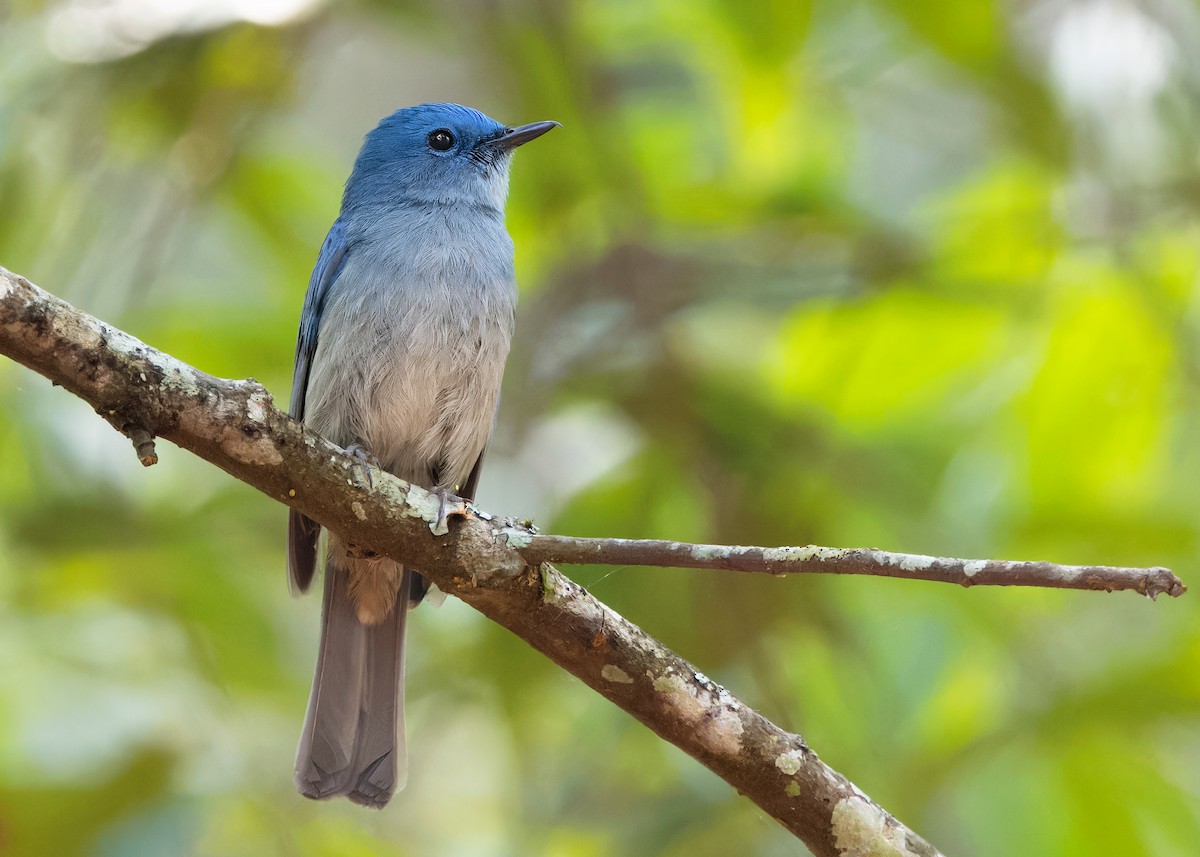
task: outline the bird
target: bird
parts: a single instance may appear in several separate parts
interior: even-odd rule
[[[427,103],[395,110],[366,135],[343,192],[339,214],[320,250],[301,309],[289,415],[360,459],[410,482],[447,496],[473,498],[496,413],[503,372],[513,333],[517,298],[513,244],[504,222],[513,150],[560,125],[550,120],[509,127],[472,108],[450,103]],[[407,614],[429,591],[428,580],[408,565],[356,549],[331,531],[326,538],[321,635],[314,677],[296,761],[294,783],[301,794],[314,800],[342,796],[364,806],[382,808],[407,779],[407,754],[403,720],[404,639]],[[288,583],[296,595],[308,590],[317,570],[320,524],[290,509],[287,544]]]

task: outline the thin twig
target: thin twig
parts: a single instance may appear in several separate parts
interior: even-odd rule
[[[125,430],[134,446],[136,455],[141,463],[147,467],[157,464],[158,458],[153,435],[145,429],[140,427],[136,427]]]
[[[520,552],[531,563],[626,565],[727,570],[775,575],[814,574],[869,575],[950,583],[965,586],[1027,586],[1104,591],[1131,590],[1154,599],[1161,594],[1177,597],[1187,592],[1184,583],[1168,568],[1148,567],[1073,566],[1042,562],[962,559],[890,552],[872,548],[836,548],[815,546],[783,547],[758,547],[694,544],[661,540],[639,540],[532,534]]]

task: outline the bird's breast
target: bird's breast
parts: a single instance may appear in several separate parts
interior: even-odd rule
[[[336,443],[362,443],[393,473],[421,484],[430,484],[432,474],[451,487],[464,481],[490,434],[513,327],[516,293],[512,275],[510,242],[506,251],[491,240],[482,248],[475,237],[456,240],[452,230],[442,230],[440,242],[401,240],[395,236],[356,247],[348,256],[322,317],[308,395],[310,424]]]

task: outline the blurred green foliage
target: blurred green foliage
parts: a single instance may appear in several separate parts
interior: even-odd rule
[[[565,126],[518,157],[509,214],[524,295],[499,424],[479,498],[491,512],[535,517],[547,531],[740,543],[866,545],[923,553],[1174,566],[1195,584],[1200,530],[1200,160],[1200,12],[1186,1],[864,2],[319,2],[315,0],[12,0],[0,9],[0,263],[210,373],[257,377],[285,401],[301,294],[362,134],[394,107],[426,100],[460,100],[513,123],[555,117]],[[0,368],[0,854],[46,855],[783,855],[803,849],[712,775],[458,602],[417,613],[409,652],[411,786],[382,813],[298,798],[290,770],[315,650],[318,603],[285,595],[282,509],[188,455],[160,448],[161,465],[144,472],[123,440],[75,400],[11,362]],[[625,568],[574,570],[596,594],[784,726],[801,730],[826,759],[950,855],[1194,855],[1200,836],[1200,630],[1194,596],[1155,605],[1127,595],[980,590],[871,579],[787,579]]]

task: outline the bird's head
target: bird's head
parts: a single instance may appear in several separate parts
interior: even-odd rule
[[[450,103],[433,103],[399,109],[387,117],[367,135],[346,187],[344,208],[366,205],[395,205],[414,202],[479,205],[502,210],[507,193],[512,150],[559,125],[549,120],[510,128],[473,109]]]

